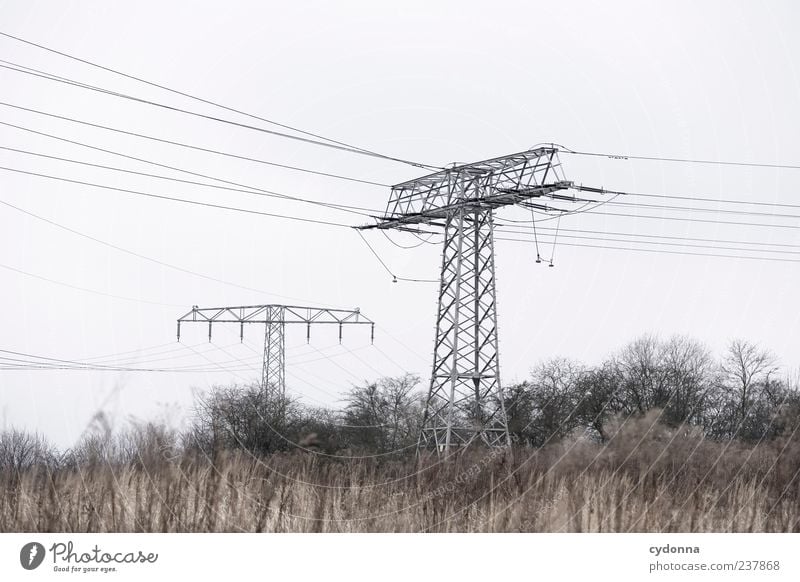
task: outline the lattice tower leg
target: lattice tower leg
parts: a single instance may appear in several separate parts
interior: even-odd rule
[[[433,368],[418,448],[434,448],[441,453],[446,453],[457,447],[464,447],[479,439],[489,446],[508,446],[510,442],[500,380],[497,329],[492,210],[467,208],[450,215],[446,221],[442,261]]]
[[[282,400],[285,395],[285,329],[283,308],[279,307],[271,307],[268,314],[265,334],[262,376],[262,388],[271,402],[276,396]]]

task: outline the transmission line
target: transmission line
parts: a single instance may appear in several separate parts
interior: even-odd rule
[[[181,350],[175,347],[173,342],[166,343],[151,346],[141,347],[136,349],[99,356],[94,356],[82,358],[83,361],[90,362],[123,356],[125,356],[136,353],[140,354],[145,353],[158,354],[179,351]],[[171,348],[163,351],[162,348]]]
[[[168,303],[158,302],[125,296],[117,295],[101,291],[79,286],[54,279],[33,273],[4,264],[0,264],[0,268],[30,277],[69,288],[116,299],[124,300],[132,302],[149,304],[153,305],[171,307],[181,307],[181,305]]]
[[[185,351],[182,345],[176,346],[174,341],[149,348],[144,348],[100,356],[81,358],[76,358],[85,363],[104,365],[108,364],[149,363],[153,361],[159,361],[153,357]],[[177,359],[187,357],[188,353],[169,357]]]
[[[103,189],[156,199],[165,200],[187,204],[213,208],[270,217],[336,227],[351,228],[350,225],[330,221],[279,214],[231,206],[216,204],[152,193],[71,179],[63,177],[0,166],[0,170],[12,172],[70,183]]]
[[[773,213],[758,212],[742,210],[704,208],[681,206],[649,204],[629,202],[609,202],[608,204],[612,206],[619,206],[643,208],[682,211],[705,212],[725,214],[733,214],[745,216],[758,216],[789,219],[795,219],[800,218],[800,215],[791,214]]]
[[[574,243],[560,243],[564,246],[627,251],[640,252],[645,252],[661,254],[666,254],[723,258],[740,259],[762,261],[784,262],[793,263],[800,263],[800,260],[789,259],[768,257],[761,257],[708,253],[702,253],[674,251],[659,249],[653,249],[633,247],[622,247],[602,245],[597,245]],[[532,244],[531,239],[526,239],[502,237],[495,237],[499,240]]]
[[[305,299],[287,296],[243,285],[204,274],[145,255],[106,241],[76,230],[67,226],[24,209],[2,200],[0,200],[0,204],[55,227],[80,237],[118,251],[177,271],[222,284],[257,293],[269,295],[280,298],[301,301],[305,302]]]
[[[792,248],[800,248],[800,244],[782,243],[771,243],[755,241],[749,241],[681,236],[658,235],[637,233],[631,233],[612,231],[603,231],[583,229],[571,229],[561,228],[561,232],[608,235],[613,236],[618,236],[637,237],[670,240],[679,240],[728,244],[754,245],[757,246],[774,246]],[[528,234],[522,231],[497,227],[496,232],[500,232],[514,234]],[[521,229],[530,229],[530,226],[520,225],[515,225],[514,228]],[[543,227],[538,227],[540,230],[553,231],[556,229]]]
[[[533,208],[530,209],[531,215],[531,222],[533,227],[533,231],[536,253],[536,263],[541,263],[541,258],[538,239],[536,227],[536,222],[535,213]],[[560,227],[560,220],[559,225]]]
[[[247,371],[250,369],[239,369],[223,368],[219,369],[207,368],[186,369],[123,367],[117,368],[102,368],[82,366],[72,366],[67,364],[61,365],[49,365],[30,363],[31,364],[10,362],[6,363],[0,362],[0,371],[33,371],[37,370],[62,371],[117,372],[134,372],[157,373],[201,373],[205,374],[209,373],[218,372],[234,373],[238,371]]]
[[[439,283],[439,280],[421,279],[402,277],[397,276],[387,265],[374,248],[367,240],[361,232],[361,230],[356,229],[356,231],[362,240],[384,269],[392,278],[393,282],[401,281],[408,282],[431,283]]]
[[[201,356],[207,361],[215,365],[239,364],[246,367],[235,371],[244,371],[255,370],[252,356],[240,359],[226,350],[240,344],[240,341],[226,346],[213,345],[211,349],[200,351],[194,349],[206,344],[200,344],[193,346],[186,344],[180,344],[180,348],[170,351],[172,352],[189,349],[191,353],[139,360],[130,357],[122,360],[99,362],[92,362],[87,359],[81,360],[56,358],[21,352],[0,349],[0,353],[16,355],[21,357],[0,356],[0,369],[21,368],[44,369],[65,369],[99,371],[158,371],[181,372],[205,372],[209,369],[204,365],[193,364],[169,367],[143,367],[144,364],[150,364],[162,361],[179,359],[188,357]],[[354,351],[370,347],[364,346],[341,354],[336,354],[291,362],[296,365],[306,364],[351,354],[355,357]],[[213,351],[218,351],[227,355],[230,359],[223,362],[215,362],[204,355]],[[245,341],[246,347],[260,357]]]
[[[0,125],[10,126],[16,129],[70,144],[120,157],[193,176],[203,178],[253,191],[275,196],[333,208],[339,208],[353,210],[370,210],[365,208],[325,202],[293,196],[245,184],[224,179],[218,177],[189,170],[126,154],[113,150],[103,148],[63,137],[0,121]]]
[[[371,217],[379,211],[367,208],[336,204],[307,199],[263,189],[255,190],[243,188],[234,188],[201,182],[170,177],[162,175],[136,171],[124,168],[93,163],[72,158],[68,158],[4,146],[0,146],[0,150],[3,150],[80,165],[146,177],[199,186],[252,195],[271,197],[315,205],[356,214],[362,216]]]
[[[790,229],[795,230],[800,229],[799,225],[788,225],[755,223],[717,220],[712,220],[684,217],[648,216],[650,215],[637,215],[621,213],[616,213],[604,211],[598,212],[592,210],[588,210],[583,213],[604,216],[608,216],[645,219],[664,220],[710,224],[719,224],[741,226],[746,226],[772,228]]]
[[[730,199],[718,199],[705,196],[672,195],[634,192],[625,192],[626,196],[644,197],[653,198],[696,201],[747,205],[771,207],[778,207],[800,209],[800,204],[779,203],[758,201],[753,201]]]
[[[394,157],[351,145],[254,115],[160,85],[81,59],[5,33],[0,32],[1,35],[102,69],[177,94],[277,126],[285,128],[307,136],[307,138],[267,129],[180,108],[120,93],[99,87],[94,86],[27,67],[16,69],[9,67],[4,68],[45,78],[92,90],[158,107],[244,128],[280,137],[357,154],[398,162],[420,168],[439,170],[439,167]],[[312,137],[317,139],[308,139]]]
[[[645,241],[635,240],[574,235],[566,235],[562,233],[556,236],[549,234],[542,235],[552,238],[554,242],[559,238],[588,240],[604,242],[619,242],[629,244],[644,244],[664,246],[683,247],[724,250],[738,251],[758,253],[769,253],[795,255],[800,255],[800,251],[791,251],[774,249],[752,248],[733,247],[683,243],[677,242],[649,241]],[[528,234],[524,232],[509,230],[497,231],[506,234]]]
[[[183,366],[169,367],[154,367],[129,366],[122,362],[116,362],[107,365],[76,360],[64,359],[10,350],[0,349],[0,353],[21,357],[0,356],[0,360],[11,363],[5,365],[24,367],[28,366],[40,369],[67,369],[97,371],[124,371],[167,372],[207,372],[207,368],[199,366],[195,364]],[[197,355],[204,355],[187,344],[182,344],[183,348],[188,348]]]
[[[618,160],[629,160],[627,159],[640,160],[671,162],[731,166],[754,167],[785,169],[800,169],[800,165],[730,161],[665,157],[615,154],[581,151],[577,151],[564,148],[562,151],[569,154],[586,156],[603,157]]]
[[[153,356],[165,356],[163,357],[149,357],[142,359],[135,357],[124,358],[121,360],[106,360],[98,362],[85,362],[89,364],[108,366],[123,366],[132,365],[141,366],[145,364],[151,364],[163,361],[184,359],[195,355],[191,353],[183,353],[178,355],[174,355],[174,351],[182,351],[176,348],[171,355],[163,355],[170,352],[164,352],[160,354],[153,354]],[[205,351],[219,350],[219,346],[211,346],[213,347]],[[179,367],[188,369],[190,365]]]
[[[554,266],[553,260],[560,227],[561,217],[559,216],[557,223],[555,234],[553,238],[552,244],[551,255],[549,263],[549,266],[552,267]],[[538,241],[537,243],[537,249],[538,247]]]
[[[716,202],[746,204],[746,201],[726,200],[715,200],[708,198],[678,197],[664,196],[652,194],[632,193],[624,191],[591,188],[591,191],[598,191],[599,193],[613,195],[609,200],[598,201],[575,198],[569,201],[597,202],[598,206],[585,211],[584,209],[587,204],[573,211],[567,211],[554,207],[541,207],[547,211],[557,211],[565,214],[574,214],[594,211],[597,207],[607,205],[683,211],[689,211],[744,215],[745,216],[761,216],[781,218],[800,218],[800,215],[794,214],[760,212],[748,210],[738,210],[723,208],[707,208],[692,206],[661,205],[638,202],[628,202],[616,201],[617,197],[638,196],[644,196],[682,199],[686,200]],[[800,205],[761,203],[755,202],[751,203],[768,206],[795,208],[800,208]],[[540,207],[526,202],[522,205],[532,209]],[[575,189],[580,191],[586,188],[582,186],[575,186]],[[509,222],[520,222],[505,219]]]
[[[202,152],[276,167],[338,179],[370,185],[382,186],[389,186],[385,184],[342,175],[323,172],[300,167],[281,164],[270,161],[213,149],[158,137],[77,119],[72,117],[60,115],[1,101],[0,105],[57,119],[130,136]]]

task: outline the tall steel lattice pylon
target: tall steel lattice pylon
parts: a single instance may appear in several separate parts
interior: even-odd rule
[[[374,342],[374,322],[364,316],[359,309],[349,310],[269,304],[265,305],[201,308],[195,305],[190,312],[177,319],[177,336],[179,342],[181,335],[181,324],[201,322],[208,324],[208,340],[212,340],[212,326],[216,323],[234,323],[240,326],[240,340],[243,341],[245,324],[260,324],[265,326],[261,386],[268,398],[272,396],[284,399],[286,388],[285,376],[286,372],[286,325],[306,325],[306,340],[310,341],[312,325],[337,325],[340,344],[343,337],[343,326],[348,325],[370,325],[370,339]]]
[[[285,320],[283,312],[283,306],[270,306],[267,310],[267,320],[264,341],[261,385],[270,393],[276,394],[282,397],[285,396]]]
[[[493,213],[502,207],[516,205],[543,210],[560,210],[532,203],[530,199],[546,197],[564,201],[579,201],[575,197],[557,193],[576,186],[564,179],[555,146],[533,148],[524,152],[453,167],[393,186],[386,211],[376,224],[361,227],[419,232],[419,225],[443,228],[444,236],[436,327],[433,369],[419,441],[419,448],[433,448],[442,454],[479,440],[490,446],[509,446],[510,440],[500,374],[496,304],[493,223]]]

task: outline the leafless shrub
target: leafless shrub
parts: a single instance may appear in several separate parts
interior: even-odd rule
[[[0,472],[11,474],[18,473],[36,467],[55,467],[59,461],[59,456],[56,450],[43,436],[33,433],[28,433],[14,428],[0,432]]]

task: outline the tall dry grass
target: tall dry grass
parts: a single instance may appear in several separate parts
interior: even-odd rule
[[[780,439],[755,446],[708,441],[690,430],[673,430],[654,424],[652,415],[619,425],[606,446],[574,438],[542,449],[473,450],[442,463],[435,459],[332,458],[308,453],[282,453],[259,459],[240,452],[219,452],[210,458],[187,453],[165,455],[149,454],[124,463],[92,462],[57,470],[39,466],[18,472],[0,472],[0,531],[119,532],[589,532],[661,531],[680,532],[800,532],[800,442]]]

